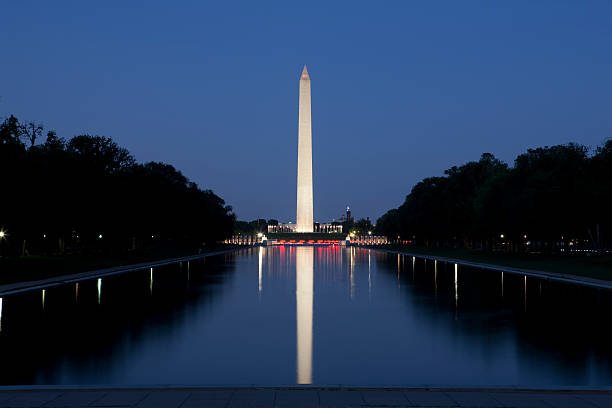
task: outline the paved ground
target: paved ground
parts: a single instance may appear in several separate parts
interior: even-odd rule
[[[151,389],[71,389],[67,390],[41,389],[11,389],[3,388],[0,392],[0,407],[154,407],[185,408],[206,407],[219,408],[242,407],[448,407],[479,407],[483,408],[504,407],[536,407],[577,408],[612,407],[612,391],[575,390],[571,391],[552,391],[483,389],[476,390],[440,389],[324,388],[173,388]]]

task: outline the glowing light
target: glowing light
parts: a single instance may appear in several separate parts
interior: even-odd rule
[[[263,247],[259,247],[258,272],[258,290],[260,294],[262,291],[262,279],[263,259]]]
[[[434,285],[435,293],[437,296],[437,260],[434,260]]]
[[[458,300],[458,264],[455,263],[454,270],[454,278],[455,296],[455,305],[457,308]]]
[[[43,234],[43,238],[46,238],[47,237],[46,234]]]
[[[524,310],[526,313],[527,305],[527,277],[525,274],[524,279]]]
[[[261,238],[263,235],[263,233],[257,233],[257,237]]]
[[[504,234],[500,234],[500,238],[504,239],[502,238],[504,238]]]
[[[355,249],[356,248],[352,247],[350,253],[350,274],[349,278],[350,286],[350,299],[354,299],[355,287],[354,275],[355,257]]]
[[[102,233],[101,235],[100,233],[98,236],[99,239],[102,239],[103,237]]]
[[[368,284],[369,296],[371,299],[371,253],[372,252],[368,251]]]
[[[151,266],[150,271],[150,293],[152,296],[153,282],[153,269]]]
[[[296,250],[296,291],[297,345],[297,384],[312,384],[312,353],[313,331],[313,293],[314,289],[313,280],[313,270],[314,248],[310,247],[298,247]]]
[[[2,304],[3,300],[0,296],[0,332],[2,328]]]
[[[0,238],[4,238],[6,235],[5,231],[1,230],[0,231]]]
[[[78,301],[79,285],[78,281],[75,285],[75,301]]]
[[[98,304],[100,304],[101,300],[101,290],[102,280],[100,277],[97,281],[98,300]]]
[[[372,235],[372,231],[368,231],[368,235]]]
[[[45,307],[45,294],[46,292],[44,288],[42,291],[42,307],[43,311]]]

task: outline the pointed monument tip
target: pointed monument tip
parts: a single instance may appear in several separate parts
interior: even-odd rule
[[[309,76],[306,65],[305,64],[302,72],[301,79],[309,79]]]

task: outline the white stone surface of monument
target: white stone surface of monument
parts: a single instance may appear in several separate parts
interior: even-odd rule
[[[313,232],[313,193],[312,170],[312,142],[311,119],[311,93],[310,78],[306,66],[304,66],[300,80],[299,107],[298,153],[297,195],[297,201],[296,232]]]

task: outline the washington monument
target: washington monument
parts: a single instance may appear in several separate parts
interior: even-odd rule
[[[296,228],[296,232],[313,232],[313,193],[312,170],[312,143],[311,120],[311,92],[309,75],[306,66],[304,66],[300,80],[299,107],[298,153],[297,195],[297,205]]]

